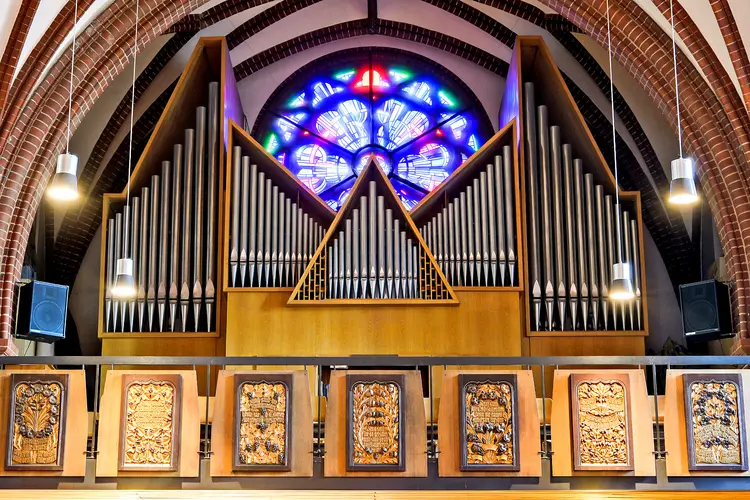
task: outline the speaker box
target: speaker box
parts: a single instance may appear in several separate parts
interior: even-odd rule
[[[16,324],[16,337],[20,339],[49,343],[65,338],[69,286],[67,286],[37,281],[32,281],[20,287],[19,293]]]
[[[687,340],[696,341],[707,341],[733,335],[729,293],[728,286],[715,280],[679,285],[680,303],[682,312],[683,330]]]

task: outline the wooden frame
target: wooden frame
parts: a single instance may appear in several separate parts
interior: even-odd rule
[[[123,375],[122,384],[122,397],[118,467],[118,471],[165,471],[172,472],[178,469],[180,446],[180,430],[182,407],[182,377],[178,374],[148,375],[129,374]],[[130,388],[135,385],[151,385],[149,384],[168,385],[173,389],[172,399],[171,420],[171,436],[170,460],[168,465],[154,465],[128,464],[126,460],[126,448],[128,440],[129,392]]]
[[[67,418],[69,375],[48,373],[41,374],[25,373],[12,373],[10,377],[10,397],[8,409],[8,424],[5,459],[5,471],[62,471],[64,467],[64,452],[66,437],[66,423]],[[14,463],[14,448],[17,432],[15,422],[17,408],[22,408],[23,403],[17,399],[16,388],[23,383],[31,385],[39,383],[56,384],[60,386],[60,396],[56,405],[51,399],[52,395],[43,395],[50,406],[48,418],[56,418],[57,424],[47,424],[57,428],[57,446],[55,462],[51,464],[30,464]],[[34,433],[34,428],[29,431]],[[22,435],[18,437],[25,439]]]
[[[258,374],[234,374],[234,391],[235,407],[233,428],[232,453],[232,467],[234,471],[241,471],[250,472],[255,471],[262,472],[291,471],[291,459],[293,451],[293,429],[290,425],[294,402],[294,395],[293,377],[292,373],[272,374],[256,373]],[[258,465],[242,463],[240,459],[240,449],[242,418],[242,387],[245,383],[254,385],[261,384],[283,385],[286,392],[284,424],[284,456],[283,463]]]
[[[686,434],[688,449],[688,470],[693,471],[748,471],[747,433],[744,409],[744,398],[741,375],[734,373],[687,373],[682,375],[685,409]],[[739,459],[741,463],[735,464],[725,463],[711,464],[698,462],[696,444],[694,437],[696,426],[696,416],[693,412],[694,403],[692,401],[692,386],[697,383],[733,384],[736,390],[735,400],[736,408],[736,422],[738,433]],[[729,411],[730,407],[727,403],[721,405],[728,419],[732,417]],[[704,412],[706,406],[704,402],[700,409]]]
[[[347,471],[392,471],[403,472],[406,466],[405,461],[405,451],[406,441],[404,433],[404,422],[406,418],[406,406],[404,402],[405,379],[404,375],[392,374],[375,374],[369,375],[347,374],[346,379],[347,405],[346,410],[346,439]],[[355,455],[357,452],[354,445],[355,426],[354,387],[359,384],[371,385],[378,384],[394,384],[398,389],[398,404],[397,451],[397,464],[357,464]]]
[[[591,165],[597,181],[613,190],[618,188],[621,200],[633,202],[639,233],[639,252],[642,313],[642,330],[592,331],[531,331],[531,314],[526,315],[526,337],[565,337],[588,336],[621,337],[646,337],[649,331],[642,212],[640,192],[620,190],[610,170],[568,88],[553,58],[542,37],[536,36],[517,36],[513,50],[500,112],[500,125],[504,126],[515,119],[517,126],[519,169],[525,172],[526,161],[523,106],[523,82],[542,81],[545,85],[537,85],[535,89],[544,102],[555,102],[557,106],[549,106],[550,123],[556,123],[568,131],[568,138],[576,156],[582,158],[585,165]],[[528,269],[528,252],[526,210],[526,198],[524,193],[521,210],[524,236],[517,246],[523,249],[523,268]],[[526,193],[526,175],[519,175],[520,192]],[[531,303],[531,291],[527,285],[525,290],[527,309]]]
[[[599,374],[575,373],[570,375],[570,383],[572,419],[571,432],[572,430],[574,471],[630,471],[634,469],[633,460],[633,440],[631,420],[630,395],[630,380],[627,374],[614,373],[606,376]],[[590,384],[619,385],[622,389],[622,402],[624,415],[623,417],[625,429],[626,463],[622,464],[605,462],[589,464],[583,463],[582,456],[584,448],[581,443],[585,438],[581,434],[582,421],[581,414],[584,410],[580,403],[578,391],[582,384]],[[596,405],[603,405],[602,399],[611,399],[611,396],[599,394]],[[614,413],[620,413],[616,408]]]
[[[219,136],[225,140],[219,143],[219,156],[217,176],[217,236],[216,261],[215,330],[207,332],[106,332],[104,322],[104,306],[106,290],[106,260],[107,222],[110,211],[125,205],[127,193],[104,193],[102,207],[102,240],[100,262],[100,277],[98,315],[98,337],[104,339],[150,338],[192,338],[219,337],[222,330],[224,299],[218,284],[223,283],[225,271],[223,265],[224,242],[221,236],[223,232],[222,226],[225,194],[223,182],[227,155],[226,150],[229,121],[242,119],[242,112],[228,48],[224,37],[203,37],[197,43],[160,118],[133,171],[130,180],[131,193],[147,185],[151,174],[156,173],[165,157],[171,159],[173,145],[183,141],[184,129],[183,124],[187,119],[192,120],[195,107],[206,104],[208,96],[208,82],[220,81],[219,108],[220,115]]]
[[[458,428],[461,454],[460,471],[505,471],[516,472],[520,471],[519,455],[518,379],[516,374],[488,374],[484,375],[478,374],[473,375],[462,373],[459,377],[459,409]],[[472,464],[468,462],[468,437],[467,428],[470,422],[466,407],[467,394],[470,385],[491,384],[495,386],[502,383],[510,385],[510,392],[509,399],[511,404],[510,421],[512,428],[512,450],[511,454],[512,460],[510,464]]]

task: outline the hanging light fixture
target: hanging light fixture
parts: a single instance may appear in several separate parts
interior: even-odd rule
[[[136,290],[134,277],[133,273],[134,267],[133,259],[129,255],[130,220],[129,222],[130,189],[132,162],[134,115],[134,95],[137,65],[138,21],[139,23],[139,2],[136,0],[135,35],[133,49],[133,68],[131,88],[131,107],[128,170],[126,198],[125,216],[123,221],[124,225],[123,252],[124,258],[118,258],[116,264],[116,275],[115,284],[111,291],[113,297],[122,298],[133,298],[136,294]]]
[[[71,69],[69,91],[69,104],[67,130],[67,144],[65,153],[61,153],[58,157],[56,171],[47,191],[48,196],[56,200],[66,201],[70,201],[78,198],[77,173],[78,159],[76,155],[70,153],[70,144],[72,101],[73,83],[75,60],[77,13],[78,2],[76,0],[74,10]]]
[[[673,54],[675,86],[676,106],[678,134],[679,153],[679,157],[671,162],[671,176],[669,202],[676,204],[685,205],[694,203],[698,201],[698,196],[694,178],[694,171],[692,159],[687,158],[683,158],[682,141],[682,133],[680,117],[680,108],[676,48],[673,4],[673,0],[670,0],[670,10],[672,34]]]
[[[609,291],[609,298],[616,301],[632,300],[634,297],[634,292],[631,275],[631,263],[623,262],[622,249],[621,210],[619,198],[618,171],[615,121],[613,73],[611,39],[611,32],[609,0],[606,1],[607,16],[608,53],[609,61],[610,91],[614,169],[616,202],[615,208],[616,214],[616,236],[618,251],[618,262],[613,264],[612,275],[612,281]]]

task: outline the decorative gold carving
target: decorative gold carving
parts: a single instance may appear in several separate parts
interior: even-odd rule
[[[135,380],[125,386],[123,408],[124,412],[120,464],[120,470],[175,470],[178,439],[180,382],[180,377],[176,376],[176,383],[163,377],[155,379]]]
[[[378,376],[361,376],[355,381],[350,378],[349,409],[348,415],[351,420],[348,429],[348,449],[350,457],[348,463],[350,470],[403,470],[402,449],[402,423],[403,415],[401,402],[403,382],[374,380]]]
[[[632,470],[632,460],[631,437],[627,377],[620,378],[616,376],[606,379],[587,378],[574,374],[570,376],[573,384],[573,418],[575,446],[575,462],[577,470]]]
[[[467,470],[476,469],[482,466],[495,466],[490,470],[501,469],[516,465],[516,456],[517,440],[514,415],[516,408],[515,388],[510,381],[488,381],[462,383],[463,393],[462,405],[464,417],[462,421],[463,441],[463,465]]]
[[[283,465],[287,464],[288,400],[289,395],[287,385],[283,383],[254,382],[244,382],[239,385],[239,464],[254,466]]]
[[[739,377],[733,374],[712,376],[690,375],[685,375],[688,428],[688,437],[690,452],[690,470],[746,470],[746,455],[744,433],[741,383]]]
[[[62,470],[62,452],[64,440],[63,422],[65,407],[65,395],[68,375],[46,375],[30,376],[14,374],[11,383],[11,411],[8,447],[6,458],[6,469],[31,470]]]

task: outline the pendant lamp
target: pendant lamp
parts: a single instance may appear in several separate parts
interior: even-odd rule
[[[134,123],[134,95],[137,66],[137,48],[138,38],[139,4],[138,0],[136,0],[135,32],[133,50],[133,70],[131,88],[131,109],[129,143],[128,173],[127,184],[126,206],[124,211],[123,252],[123,258],[118,258],[116,262],[116,275],[115,284],[111,291],[113,297],[121,298],[133,298],[136,294],[136,290],[134,276],[134,265],[132,257],[129,256],[130,247],[129,242],[130,225],[129,216],[131,172],[132,168],[133,133]]]
[[[673,0],[670,0],[670,10],[672,33],[673,54],[677,119],[679,151],[679,157],[671,162],[671,173],[670,192],[668,200],[674,204],[685,205],[692,204],[698,201],[698,196],[694,178],[694,172],[693,163],[691,159],[683,157],[682,144],[682,133],[680,117],[680,107],[677,63],[673,4]]]
[[[76,0],[74,10],[71,69],[70,77],[69,96],[69,104],[67,130],[67,141],[66,152],[58,156],[56,171],[47,191],[47,195],[53,199],[63,201],[71,201],[78,198],[77,173],[78,159],[76,155],[70,153],[70,142],[72,103],[73,80],[75,61],[76,35],[78,4]]]
[[[609,298],[615,301],[621,301],[632,300],[634,297],[634,291],[631,274],[632,275],[630,263],[624,262],[622,255],[622,247],[621,210],[619,196],[617,150],[615,122],[613,71],[612,58],[610,13],[609,0],[606,1],[607,15],[608,53],[609,61],[610,91],[612,132],[614,168],[616,203],[615,207],[616,215],[616,235],[618,251],[618,259],[617,263],[613,264],[612,273],[612,281],[609,290]]]

